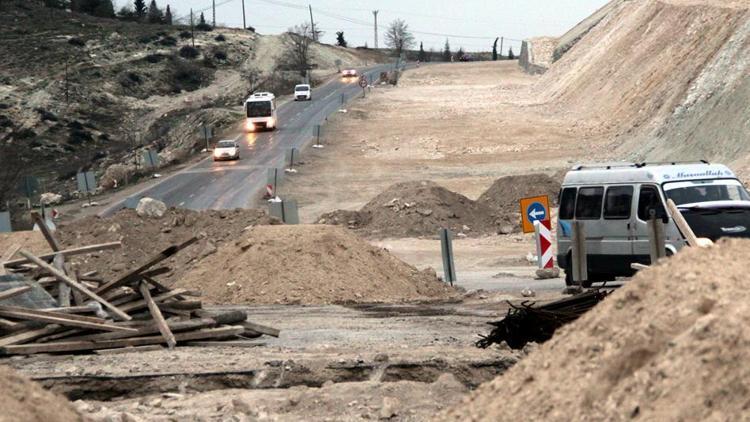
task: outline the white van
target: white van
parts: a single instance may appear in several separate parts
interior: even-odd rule
[[[294,101],[311,101],[312,99],[311,86],[308,84],[300,84],[295,86],[294,93]]]
[[[667,255],[672,255],[686,245],[685,239],[669,215],[664,204],[667,199],[672,199],[697,236],[716,240],[723,237],[750,237],[750,195],[731,170],[722,164],[696,163],[640,164],[622,163],[583,165],[575,167],[567,173],[560,191],[557,238],[558,264],[566,272],[566,283],[572,284],[572,267],[571,256],[572,238],[571,221],[582,221],[586,236],[589,282],[614,280],[616,276],[633,276],[632,263],[650,264],[649,234],[647,224],[652,208],[659,217],[669,220],[665,227]]]
[[[259,129],[274,130],[277,128],[278,124],[275,98],[274,94],[267,92],[259,92],[251,95],[244,103],[244,107],[246,118],[246,129],[252,132]]]

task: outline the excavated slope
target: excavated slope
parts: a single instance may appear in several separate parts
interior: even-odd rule
[[[746,134],[750,128],[750,116],[747,111],[750,98],[750,0],[633,0],[608,4],[606,14],[541,78],[538,87],[543,102],[551,102],[581,118],[593,118],[609,122],[608,127],[617,135],[613,146],[617,155],[635,159],[666,159],[673,160],[706,158],[721,161],[737,161],[745,167],[750,149],[746,142]]]

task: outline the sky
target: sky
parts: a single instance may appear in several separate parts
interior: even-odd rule
[[[334,43],[337,31],[343,31],[349,46],[374,45],[374,19],[372,10],[379,9],[378,20],[380,47],[384,47],[383,35],[389,23],[398,18],[404,19],[414,34],[417,43],[424,42],[424,49],[441,50],[447,37],[454,51],[461,47],[468,51],[489,51],[496,36],[506,38],[504,52],[510,46],[520,49],[520,40],[538,36],[559,36],[610,0],[381,0],[373,1],[337,0],[244,0],[248,26],[254,26],[257,32],[264,34],[274,34],[283,32],[290,27],[310,20],[308,5],[312,5],[314,21],[325,32],[321,42]],[[242,27],[242,0],[215,0],[217,5],[216,14],[217,24],[234,27]],[[160,8],[169,3],[176,16],[188,15],[192,7],[195,11],[205,10],[206,18],[210,23],[212,0],[156,0]],[[125,0],[115,0],[118,7],[130,2]]]

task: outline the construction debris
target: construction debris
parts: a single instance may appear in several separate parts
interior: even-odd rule
[[[0,275],[0,355],[96,351],[107,353],[165,344],[171,349],[181,344],[189,345],[212,346],[228,340],[233,347],[250,345],[246,340],[264,335],[279,336],[279,330],[248,322],[246,313],[241,311],[211,312],[203,310],[199,292],[186,289],[171,289],[154,278],[170,271],[166,268],[153,268],[198,241],[196,237],[169,247],[147,259],[144,263],[110,281],[96,277],[96,272],[81,274],[65,262],[66,257],[122,247],[120,241],[62,250],[54,234],[41,224],[39,228],[54,252],[38,256],[16,245],[1,257],[0,267],[7,275]]]
[[[475,344],[480,348],[487,348],[494,344],[505,342],[513,349],[521,349],[529,342],[543,343],[551,338],[557,328],[575,320],[603,300],[611,291],[594,289],[574,296],[538,306],[531,302],[525,301],[518,306],[508,302],[510,308],[505,318],[496,322],[488,323],[495,327],[488,336],[484,336]]]

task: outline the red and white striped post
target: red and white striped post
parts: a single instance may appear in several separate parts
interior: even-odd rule
[[[547,219],[542,221],[535,221],[534,223],[538,262],[539,269],[552,269],[554,266],[554,256],[552,248],[551,219]]]

